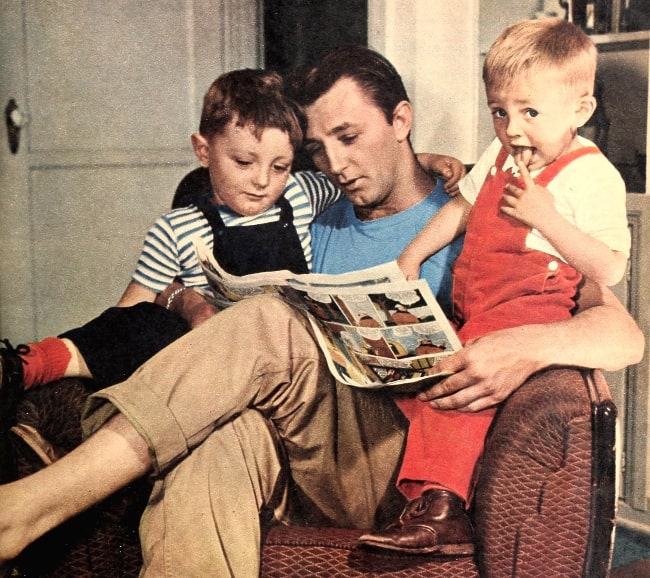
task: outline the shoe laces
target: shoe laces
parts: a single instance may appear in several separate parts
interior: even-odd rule
[[[0,339],[0,342],[5,348],[0,347],[0,356],[4,362],[3,373],[5,373],[12,379],[22,379],[22,365],[28,365],[28,362],[22,357],[30,352],[30,347],[25,344],[20,344],[14,348],[8,339]]]
[[[8,430],[16,421],[16,411],[17,405],[20,399],[24,394],[23,373],[23,366],[26,362],[21,356],[30,351],[29,347],[23,344],[14,348],[7,339],[0,339],[0,425],[1,427],[0,436],[4,436]],[[0,439],[0,445],[2,445],[2,439]]]
[[[10,343],[9,339],[0,339],[0,341],[5,347],[4,351],[7,351],[11,354],[16,356],[20,358],[24,365],[29,363],[20,356],[28,354],[30,351],[30,347],[26,344],[20,344],[14,348]]]
[[[406,509],[405,513],[410,517],[417,517],[421,516],[427,512],[430,508],[433,497],[430,493],[425,493],[419,497],[412,500],[408,503]]]

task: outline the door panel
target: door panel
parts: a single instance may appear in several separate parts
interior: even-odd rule
[[[28,2],[26,20],[29,95],[31,115],[31,151],[92,151],[184,147],[187,135],[192,129],[183,106],[188,99],[188,64],[190,56],[186,44],[185,4],[176,0],[158,0],[154,3],[123,0],[109,2],[89,1],[50,0],[46,2]]]
[[[129,281],[142,244],[144,233],[156,216],[169,209],[172,193],[187,167],[181,165],[163,166],[150,165],[135,168],[127,166],[103,167],[74,167],[35,169],[31,171],[33,241],[34,295],[36,306],[36,332],[39,337],[60,334],[63,330],[85,323],[108,306],[115,304]]]

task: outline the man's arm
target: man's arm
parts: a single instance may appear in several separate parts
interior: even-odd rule
[[[559,322],[523,326],[494,332],[469,343],[460,351],[440,363],[438,369],[455,373],[418,396],[422,401],[430,401],[433,407],[471,412],[488,408],[502,402],[535,372],[551,366],[577,366],[614,371],[639,362],[644,352],[644,337],[637,324],[610,290],[588,280],[581,290],[578,313],[571,319]]]

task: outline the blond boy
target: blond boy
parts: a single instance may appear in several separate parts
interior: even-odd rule
[[[420,263],[465,231],[465,243],[453,271],[453,318],[463,343],[500,329],[570,319],[583,275],[608,286],[622,278],[629,250],[624,184],[618,172],[591,142],[578,136],[577,130],[587,122],[596,108],[593,92],[598,52],[589,38],[575,26],[560,19],[522,21],[503,31],[486,56],[483,75],[487,99],[497,137],[459,186],[461,193],[437,213],[397,260],[408,278],[418,278]],[[473,473],[495,410],[465,413],[435,409],[426,403],[426,394],[397,402],[410,421],[407,445],[397,485],[411,500],[425,500],[419,509],[410,505],[397,523],[361,538],[362,545],[414,553],[439,553],[440,547],[425,526],[434,526],[435,506],[429,506],[430,497],[441,490],[452,492],[468,505],[471,499]],[[471,544],[463,544],[459,533],[456,553],[471,552]]]

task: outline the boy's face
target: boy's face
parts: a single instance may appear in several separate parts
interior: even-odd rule
[[[234,119],[224,128],[223,132],[215,134],[208,140],[198,134],[192,135],[192,141],[196,155],[203,166],[208,168],[215,200],[219,205],[225,205],[242,216],[253,216],[262,213],[274,205],[282,193],[291,169],[294,153],[288,134],[278,128],[267,128],[262,130],[257,138],[251,126],[237,126]]]
[[[523,161],[531,171],[545,167],[563,154],[580,146],[576,136],[578,127],[582,126],[591,115],[595,107],[595,100],[590,96],[579,96],[565,86],[555,71],[538,71],[520,75],[513,79],[508,86],[487,89],[488,106],[491,112],[496,136],[512,156]]]
[[[381,110],[365,94],[355,81],[343,77],[335,83],[331,89],[306,108],[308,123],[305,146],[317,166],[339,187],[358,210],[370,212],[388,203],[395,188],[398,159],[397,149],[401,140],[407,137],[410,126],[405,128],[399,120],[390,125]]]

